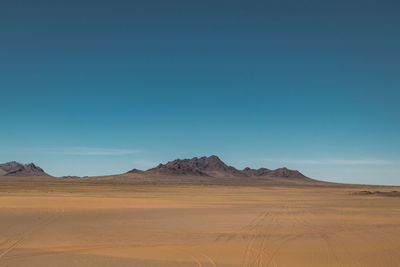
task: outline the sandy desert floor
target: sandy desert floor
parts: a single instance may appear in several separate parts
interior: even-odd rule
[[[400,266],[400,198],[350,194],[361,189],[347,188],[322,188],[238,187],[216,186],[172,187],[65,184],[27,183],[0,183],[0,266],[69,266],[164,266],[201,266],[205,267],[244,266]]]

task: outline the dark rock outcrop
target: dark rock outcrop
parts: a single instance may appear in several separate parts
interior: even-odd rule
[[[146,173],[173,175],[195,175],[200,176],[223,177],[271,177],[294,178],[308,178],[296,170],[292,170],[285,168],[281,168],[274,170],[263,168],[256,169],[246,168],[242,170],[239,170],[231,166],[227,165],[216,156],[214,156],[186,159],[177,159],[164,164],[159,164],[157,167],[147,170]],[[139,170],[134,169],[128,173],[135,173]]]
[[[233,176],[242,176],[243,174],[238,170],[231,166],[227,165],[216,156],[213,156],[207,157],[201,157],[199,158],[195,157],[191,159],[177,159],[173,161],[169,162],[165,164],[161,164],[154,168],[147,171],[149,172],[160,173],[164,174],[177,175],[190,175],[213,176],[218,176],[222,174]]]
[[[242,170],[242,172],[248,176],[263,176],[268,175],[272,172],[271,170],[266,168],[252,169],[248,167]]]
[[[0,164],[1,175],[4,176],[19,176],[23,177],[23,176],[27,177],[32,176],[50,176],[41,168],[32,163],[28,164],[23,164],[13,161],[12,162],[4,163],[5,164]]]

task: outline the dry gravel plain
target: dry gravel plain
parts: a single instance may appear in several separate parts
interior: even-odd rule
[[[357,266],[400,266],[400,198],[377,195],[356,195],[351,193],[359,191],[375,189],[371,187],[298,187],[204,186],[115,185],[82,183],[26,181],[0,180],[0,267],[35,266],[42,267],[67,266],[147,266],[151,267],[186,266],[220,267],[235,266]],[[394,188],[379,188],[379,190],[397,190]]]

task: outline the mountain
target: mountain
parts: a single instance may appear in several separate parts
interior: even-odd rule
[[[44,172],[44,170],[32,163],[28,164],[23,164],[13,161],[12,162],[4,163],[5,164],[0,164],[0,176],[18,176],[22,177],[37,176],[51,176]]]
[[[212,156],[208,157],[201,157],[199,158],[195,157],[191,159],[177,159],[173,161],[169,162],[165,164],[161,164],[154,168],[148,170],[147,172],[160,174],[177,175],[195,175],[204,176],[221,177],[244,176],[244,174],[240,171],[231,166],[227,165],[216,156]]]
[[[194,176],[221,177],[226,178],[235,177],[239,178],[254,177],[269,177],[292,178],[301,179],[306,177],[298,171],[285,168],[281,168],[274,170],[263,168],[255,169],[247,168],[240,170],[226,164],[219,158],[213,154],[213,156],[187,159],[177,159],[164,164],[160,164],[156,167],[143,172],[135,169],[127,173],[150,174],[157,174],[173,176]]]
[[[303,175],[303,174],[296,170],[292,170],[285,168],[279,168],[275,170],[272,170],[268,175],[272,177],[277,177],[292,178],[296,178],[300,179],[303,178],[307,178],[307,177]]]
[[[273,171],[271,170],[266,168],[252,169],[248,167],[244,169],[243,168],[242,173],[243,173],[247,176],[262,176],[270,174]]]
[[[257,169],[247,168],[240,170],[226,164],[217,156],[213,155],[208,157],[196,157],[189,159],[177,159],[144,171],[134,169],[126,173],[119,175],[99,177],[94,178],[97,182],[112,183],[116,183],[166,185],[176,184],[185,185],[228,185],[233,186],[237,185],[250,186],[302,186],[313,185],[324,186],[328,183],[309,178],[298,171],[285,168],[280,168],[273,170],[265,168],[261,168]]]
[[[241,171],[246,174],[248,176],[268,176],[273,177],[294,178],[307,178],[307,177],[303,175],[303,174],[296,170],[291,170],[284,167],[285,168],[280,168],[273,170],[262,168],[256,169],[246,168]]]

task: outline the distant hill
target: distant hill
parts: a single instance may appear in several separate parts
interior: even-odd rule
[[[245,174],[231,166],[227,165],[216,156],[211,156],[209,157],[201,157],[199,158],[195,157],[191,159],[177,159],[173,161],[169,162],[165,164],[161,164],[154,168],[147,170],[147,172],[152,173],[174,175],[198,175],[203,176],[222,177],[243,176]]]
[[[172,175],[193,175],[217,177],[256,177],[267,176],[272,177],[295,178],[301,179],[302,178],[308,178],[296,170],[292,170],[285,168],[280,168],[275,170],[271,170],[266,168],[255,169],[247,168],[240,170],[226,164],[218,157],[214,155],[213,156],[187,159],[177,159],[164,164],[160,164],[156,167],[145,171],[148,173]],[[138,172],[135,169],[129,172]]]
[[[284,167],[285,168],[280,168],[273,170],[262,168],[257,169],[245,168],[242,172],[246,174],[248,176],[258,176],[256,177],[265,176],[275,177],[294,178],[299,178],[299,179],[303,178],[307,178],[307,177],[303,175],[303,174],[296,170],[291,170]]]
[[[56,178],[49,175],[41,168],[32,163],[28,164],[22,164],[14,161],[2,164],[0,164],[0,176],[4,178],[7,177],[22,177],[18,179],[24,179],[29,178],[31,182],[33,177],[36,177],[35,181],[39,179],[49,181],[56,179],[61,179],[66,182],[87,182],[117,184],[141,184],[164,185],[246,185],[261,186],[274,185],[278,186],[293,185],[328,185],[328,183],[312,179],[307,177],[298,171],[285,168],[280,168],[273,170],[265,168],[261,168],[257,169],[247,168],[240,170],[226,164],[218,157],[214,155],[207,157],[196,157],[189,159],[177,159],[144,171],[135,169],[123,174],[91,177],[64,176],[61,178]]]
[[[50,176],[41,168],[32,163],[28,164],[23,164],[13,161],[12,162],[4,163],[5,164],[0,164],[0,176],[16,176],[21,177],[40,176]]]
[[[217,156],[213,155],[208,157],[196,157],[189,159],[177,159],[144,171],[134,169],[124,174],[111,177],[105,177],[100,179],[123,183],[140,183],[163,184],[213,184],[236,185],[262,185],[273,184],[277,185],[298,184],[321,184],[325,183],[307,177],[298,171],[285,168],[281,168],[273,170],[265,168],[254,169],[248,168],[240,170],[226,164]]]

